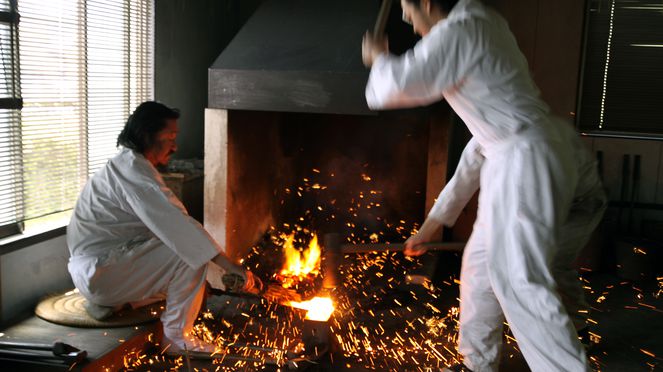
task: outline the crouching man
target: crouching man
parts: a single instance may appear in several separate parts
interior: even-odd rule
[[[175,152],[179,112],[157,102],[143,102],[129,117],[117,140],[117,145],[122,147],[118,154],[114,157],[87,182],[80,195],[67,230],[67,242],[71,255],[68,268],[75,285],[90,304],[87,309],[94,318],[101,319],[126,303],[136,307],[166,299],[166,308],[161,316],[165,345],[170,344],[172,352],[184,349],[204,351],[210,350],[210,345],[198,345],[189,335],[204,298],[207,264],[217,265],[227,273],[240,276],[245,282],[244,290],[251,290],[254,286],[253,275],[229,259],[222,248],[187,211],[163,181],[155,166],[167,164],[171,154]]]

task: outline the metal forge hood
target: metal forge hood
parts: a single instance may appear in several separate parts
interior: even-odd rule
[[[363,66],[361,58],[361,40],[363,35],[375,22],[380,2],[372,0],[267,0],[258,9],[209,69],[209,108],[246,110],[345,114],[371,114],[365,102],[364,91],[369,71]]]

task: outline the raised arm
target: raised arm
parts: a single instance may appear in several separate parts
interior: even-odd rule
[[[371,58],[364,58],[365,63],[372,66],[365,92],[368,105],[371,109],[382,109],[412,107],[426,105],[442,99],[442,92],[457,83],[460,75],[458,70],[461,65],[462,49],[458,42],[458,36],[451,30],[439,29],[426,36],[412,49],[400,56],[389,54],[382,42],[372,40],[368,34],[364,39],[362,48],[363,54]]]

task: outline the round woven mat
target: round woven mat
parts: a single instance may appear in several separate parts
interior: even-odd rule
[[[36,315],[45,320],[57,324],[76,327],[95,328],[102,328],[130,326],[153,321],[158,320],[165,304],[163,301],[136,309],[124,309],[114,314],[110,317],[100,322],[89,316],[84,306],[87,301],[78,291],[70,291],[63,294],[53,296],[43,300],[38,304],[35,310]]]

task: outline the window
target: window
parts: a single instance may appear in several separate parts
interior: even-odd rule
[[[21,193],[20,152],[20,109],[22,105],[20,94],[17,46],[17,29],[18,19],[15,2],[8,0],[0,0],[0,61],[1,65],[0,78],[0,237],[20,232],[21,226],[20,222],[22,213],[19,199]]]
[[[661,103],[663,80],[663,5],[660,1],[632,0],[590,0],[587,21],[585,53],[581,99],[579,109],[579,126],[581,130],[597,133],[618,133],[652,135],[656,137],[663,137],[663,107]]]
[[[0,183],[3,211],[11,211],[0,216],[0,226],[25,223],[26,228],[51,221],[59,223],[66,219],[88,177],[103,165],[116,152],[115,141],[127,117],[139,103],[153,97],[153,0],[15,0],[20,18],[18,29],[18,53],[14,49],[12,56],[19,61],[22,108],[2,133],[2,145],[12,166],[3,166]]]

